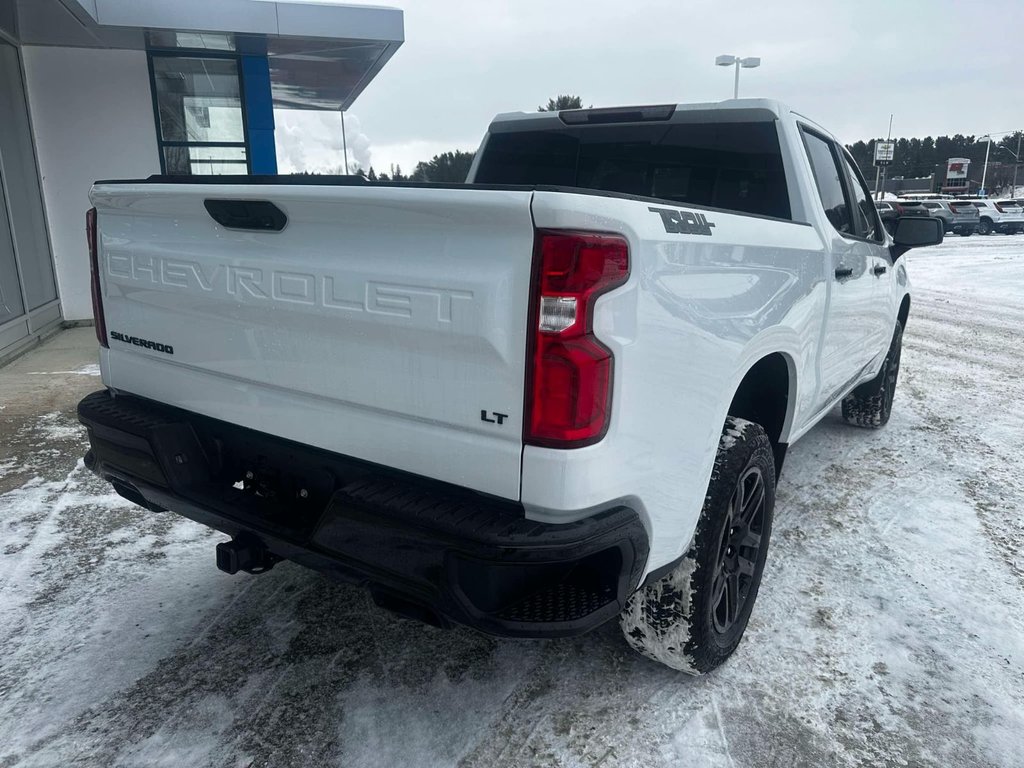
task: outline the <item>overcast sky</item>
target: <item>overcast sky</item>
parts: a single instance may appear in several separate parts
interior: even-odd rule
[[[739,95],[778,98],[825,126],[845,142],[885,135],[890,113],[894,113],[893,136],[975,134],[1024,128],[1024,0],[888,0],[554,0],[404,0],[393,4],[404,9],[406,41],[348,112],[350,160],[355,139],[360,162],[381,170],[398,163],[407,174],[418,162],[448,149],[475,149],[494,113],[534,109],[556,93],[576,93],[593,106],[712,101],[732,97],[733,69],[714,67],[714,56],[725,53],[762,58],[761,68],[742,70]],[[281,169],[341,166],[338,116],[280,113],[277,120],[281,153],[291,157]]]

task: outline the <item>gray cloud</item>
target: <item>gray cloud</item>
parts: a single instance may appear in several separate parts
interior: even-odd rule
[[[892,112],[896,136],[980,133],[1024,127],[1024,74],[1019,55],[1024,3],[1019,0],[930,0],[918,3],[836,0],[686,0],[510,0],[482,3],[477,0],[397,0],[406,13],[406,42],[354,104],[377,170],[399,161],[405,170],[445,148],[475,149],[492,116],[502,111],[531,110],[555,93],[576,92],[593,105],[711,101],[732,97],[732,70],[714,67],[714,56],[723,53],[762,57],[762,67],[741,73],[741,96],[762,96],[782,100],[850,142],[884,134]]]

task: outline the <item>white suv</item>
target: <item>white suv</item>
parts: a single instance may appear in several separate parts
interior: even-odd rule
[[[978,226],[978,233],[985,235],[1000,232],[1007,234],[1024,232],[1024,210],[1018,202],[1013,200],[974,200],[973,205],[979,209],[980,218]]]

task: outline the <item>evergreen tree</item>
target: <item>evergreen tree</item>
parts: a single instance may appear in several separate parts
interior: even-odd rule
[[[476,153],[456,150],[452,152],[446,152],[435,156],[428,162],[420,162],[409,178],[413,181],[448,183],[464,183]]]
[[[583,109],[581,97],[573,95],[559,95],[554,98],[549,98],[548,102],[546,106],[538,106],[538,111],[542,112],[572,109]]]

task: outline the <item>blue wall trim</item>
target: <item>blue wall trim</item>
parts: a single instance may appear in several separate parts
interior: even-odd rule
[[[269,64],[267,55],[241,55],[241,70],[249,145],[249,163],[252,174],[274,174],[278,173],[274,135],[275,130]]]

